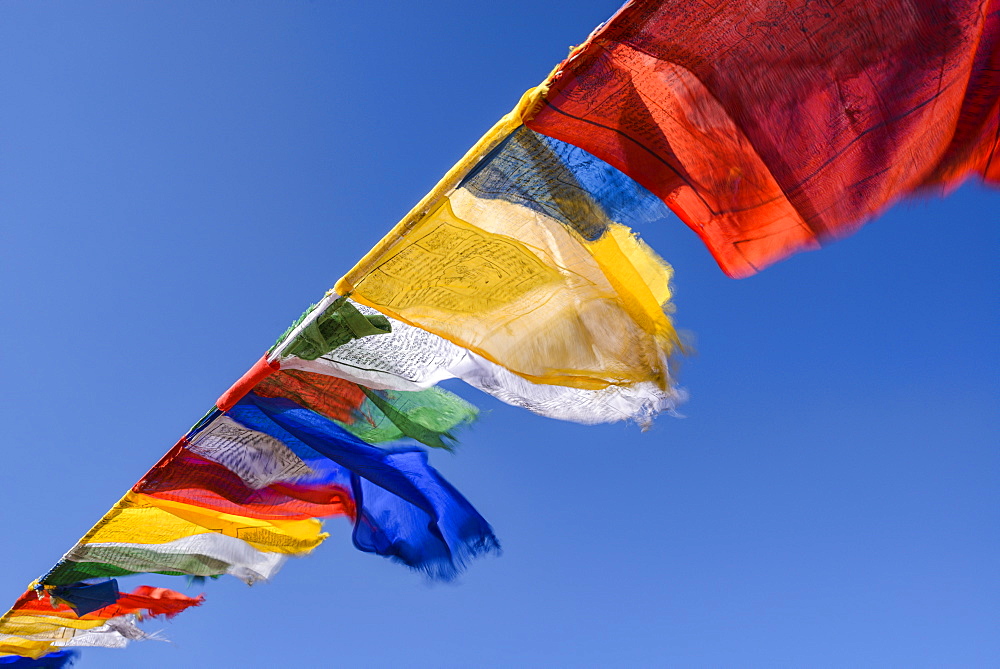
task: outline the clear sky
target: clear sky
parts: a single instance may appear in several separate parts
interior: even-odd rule
[[[969,184],[947,198],[904,202],[852,237],[738,282],[724,277],[693,233],[674,217],[638,230],[676,269],[677,324],[694,333],[698,352],[681,370],[691,397],[681,420],[665,416],[646,434],[633,425],[585,427],[535,417],[454,382],[448,386],[486,410],[456,455],[432,453],[432,461],[494,524],[504,555],[479,561],[454,585],[431,585],[401,566],[353,550],[347,520],[329,521],[330,539],[308,558],[290,561],[273,582],[249,588],[232,578],[189,589],[179,577],[123,579],[123,587],[152,582],[208,597],[204,606],[146,629],[163,629],[173,643],[141,642],[124,651],[86,650],[80,667],[443,667],[994,666],[1000,651],[1000,426],[997,327],[1000,192]],[[0,604],[5,609],[122,495],[311,302],[316,300],[414,204],[473,142],[617,6],[613,0],[470,2],[66,2],[7,0],[0,4],[0,173],[2,422]]]

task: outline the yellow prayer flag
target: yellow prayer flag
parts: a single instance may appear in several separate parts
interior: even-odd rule
[[[261,551],[294,554],[308,552],[321,543],[328,535],[322,532],[320,521],[314,519],[294,520],[263,520],[223,513],[187,504],[154,498],[146,495],[129,492],[79,543],[86,544],[125,543],[132,544],[163,544],[189,536],[213,532],[240,539]]]
[[[670,267],[623,225],[610,219],[579,183],[572,183],[572,175],[540,141],[521,151],[535,150],[540,165],[552,168],[549,174],[515,175],[492,185],[498,190],[484,194],[464,187],[462,179],[493,160],[511,160],[503,155],[512,132],[525,132],[520,123],[534,111],[544,89],[532,89],[513,112],[504,117],[449,174],[441,184],[337,284],[336,290],[385,314],[448,339],[533,382],[590,389],[647,382],[669,388],[668,358],[680,348],[679,340],[662,306],[669,298]]]

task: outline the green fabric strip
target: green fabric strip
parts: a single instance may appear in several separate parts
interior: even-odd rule
[[[267,353],[268,355],[274,351],[308,315],[316,306],[316,304],[311,304],[286,330],[274,343]]]
[[[334,301],[325,312],[302,330],[292,343],[285,351],[285,355],[293,355],[305,360],[313,360],[352,340],[378,334],[385,334],[391,332],[391,325],[387,318],[381,315],[365,315],[358,311],[345,296]]]
[[[142,573],[156,573],[176,575],[213,576],[227,573],[231,565],[225,561],[199,554],[169,553],[158,551],[153,545],[149,549],[133,546],[82,546],[75,549],[82,561],[64,561],[43,578],[43,583],[57,585],[72,583],[87,578],[106,577]]]
[[[86,579],[125,576],[141,573],[155,573],[167,575],[187,575],[181,571],[170,571],[166,570],[135,572],[111,564],[91,562],[82,563],[70,562],[63,562],[40,582],[45,585],[69,585]]]
[[[475,420],[479,409],[450,392],[437,388],[409,392],[397,391],[375,391],[361,387],[367,398],[359,410],[361,417],[352,424],[341,424],[347,429],[366,442],[375,444],[398,440],[408,436],[428,446],[452,450],[454,445],[444,440],[455,441],[452,431]]]

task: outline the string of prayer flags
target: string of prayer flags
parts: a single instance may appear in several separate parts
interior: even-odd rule
[[[630,420],[644,427],[685,400],[676,378],[676,360],[687,351],[672,322],[672,268],[632,232],[632,227],[664,220],[673,212],[699,234],[726,274],[744,277],[782,258],[851,232],[893,202],[910,194],[952,188],[970,175],[1000,185],[1000,0],[724,2],[711,8],[694,1],[633,0],[601,27],[478,141],[427,195],[260,359],[0,620],[0,667],[64,667],[79,646],[117,647],[152,636],[137,625],[146,618],[177,614],[203,600],[145,585],[123,595],[116,580],[150,573],[199,579],[231,575],[249,584],[272,578],[289,557],[312,553],[342,517],[356,548],[403,564],[433,579],[452,580],[472,559],[499,551],[499,543],[486,519],[429,463],[429,450],[454,450],[458,434],[477,419],[476,406],[437,385],[453,377],[510,404],[553,418],[585,424]]]

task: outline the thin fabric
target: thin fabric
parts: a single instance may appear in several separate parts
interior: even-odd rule
[[[498,122],[412,211],[283,336],[123,498],[0,618],[0,667],[62,667],[72,663],[74,646],[122,647],[131,640],[157,638],[137,625],[155,616],[171,617],[203,600],[146,584],[123,594],[116,579],[151,573],[201,579],[230,575],[250,584],[273,577],[289,556],[307,555],[329,536],[323,520],[339,517],[357,549],[391,559],[435,579],[452,580],[473,558],[500,550],[490,524],[429,463],[427,447],[452,451],[458,433],[477,419],[477,408],[437,384],[456,378],[502,401],[553,418],[589,424],[627,420],[644,426],[686,398],[676,383],[674,361],[686,351],[670,320],[672,269],[630,229],[668,219],[672,211],[699,234],[726,273],[743,277],[792,253],[848,233],[895,200],[912,193],[951,188],[969,175],[1000,183],[998,100],[1000,93],[1000,0],[730,2],[715,5],[681,0],[628,3]]]
[[[203,600],[144,585],[126,596],[119,592],[116,578],[148,573],[204,578],[229,574],[249,584],[272,578],[289,556],[306,555],[328,537],[320,519],[343,516],[353,525],[353,542],[359,550],[382,555],[439,580],[453,579],[471,558],[500,549],[491,528],[466,499],[428,464],[426,450],[404,442],[384,448],[375,445],[408,437],[444,447],[450,446],[454,431],[475,418],[475,407],[440,389],[406,392],[376,391],[342,379],[295,370],[282,371],[265,357],[247,373],[95,526],[0,619],[0,658],[20,656],[24,666],[61,666],[73,658],[61,648],[87,646],[122,647],[129,641],[156,637],[140,630],[138,621],[159,615],[171,616]],[[342,304],[320,309],[353,319],[364,317]],[[297,336],[286,340],[290,346],[304,343]]]
[[[540,136],[520,124],[542,90],[537,89],[515,111],[498,124],[482,142],[491,149],[483,156],[474,156],[457,187],[405,221],[337,285],[337,291],[392,318],[434,334],[489,363],[493,363],[534,384],[591,390],[648,383],[666,392],[670,389],[669,359],[680,350],[680,342],[663,308],[669,299],[670,268],[625,226],[649,218],[648,198],[604,202],[600,192],[587,190],[585,170],[614,171],[580,150]]]
[[[0,620],[0,652],[23,656],[23,664],[0,655],[0,666],[33,667],[63,667],[74,656],[60,648],[93,646],[124,647],[128,641],[155,637],[138,629],[137,620],[163,616],[170,618],[190,607],[200,605],[203,597],[192,598],[165,588],[141,586],[131,593],[120,593],[115,580],[93,584],[79,584],[69,587],[38,587],[23,594]]]
[[[970,174],[1000,185],[998,106],[1000,95],[1000,0],[770,0],[712,3],[684,0],[631,2],[575,52],[552,81],[542,109],[526,123],[533,130],[583,148],[627,174],[662,199],[702,239],[724,271],[732,277],[745,277],[788,255],[850,233],[899,198],[911,194],[952,189]]]

